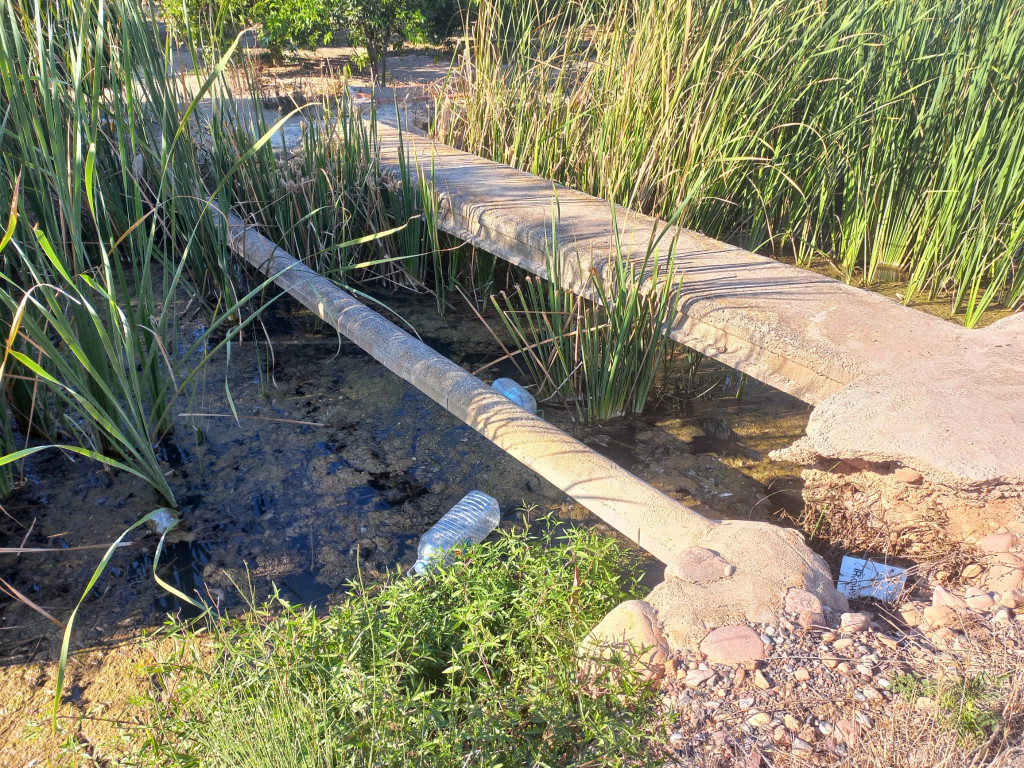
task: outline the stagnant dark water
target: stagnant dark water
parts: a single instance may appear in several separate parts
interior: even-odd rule
[[[220,360],[211,365],[196,396],[176,404],[179,413],[215,415],[180,417],[173,438],[161,448],[184,521],[169,537],[157,573],[186,594],[197,594],[228,612],[277,592],[288,601],[324,605],[344,599],[345,585],[359,574],[371,581],[413,562],[418,537],[466,492],[477,487],[498,499],[507,526],[551,512],[568,524],[602,525],[584,510],[285,297],[263,316],[270,348],[262,334],[233,346],[230,367]],[[650,414],[597,426],[574,425],[557,408],[545,408],[545,416],[583,441],[703,513],[715,517],[764,517],[791,503],[798,488],[790,468],[769,465],[760,457],[798,437],[806,423],[806,406],[771,389],[752,383],[739,401],[728,371],[711,368],[704,378],[717,397],[695,403],[677,397],[654,405]],[[26,486],[3,504],[7,515],[0,515],[0,543],[15,547],[31,529],[25,545],[57,547],[108,543],[160,502],[143,482],[49,451],[28,461]],[[151,578],[156,536],[147,529],[129,535],[132,546],[118,550],[78,617],[76,639],[85,645],[132,635],[160,623],[168,612],[189,615],[194,609],[162,591]],[[101,555],[95,550],[2,557],[4,578],[42,607],[63,619],[72,610]],[[386,298],[431,346],[472,371],[503,353],[477,319],[457,312],[439,318],[431,298],[400,295]],[[12,659],[52,655],[60,645],[56,627],[22,604],[0,602],[0,656]],[[508,363],[483,373],[485,379],[516,373]],[[225,384],[237,408],[239,423],[231,415]]]

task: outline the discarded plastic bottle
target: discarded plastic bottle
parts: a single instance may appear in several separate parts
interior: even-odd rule
[[[533,395],[511,378],[499,378],[494,381],[492,385],[493,389],[510,400],[517,405],[533,414],[537,413],[537,405],[536,400]]]
[[[436,563],[441,562],[446,566],[453,562],[457,546],[480,543],[500,523],[500,510],[497,501],[492,497],[477,490],[468,493],[432,527],[419,540],[417,560],[411,570],[422,576]]]

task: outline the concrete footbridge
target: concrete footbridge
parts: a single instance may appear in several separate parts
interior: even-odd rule
[[[400,145],[412,171],[431,178],[441,200],[441,229],[546,278],[549,250],[556,241],[563,286],[588,296],[591,271],[605,273],[617,252],[642,266],[653,241],[663,267],[671,262],[682,295],[681,310],[670,329],[672,339],[815,406],[805,438],[783,455],[805,463],[840,460],[914,470],[930,482],[978,496],[1019,497],[1024,486],[1024,312],[981,330],[970,330],[864,290],[750,252],[620,207],[614,211],[608,202],[496,162],[378,123],[380,162],[386,169],[398,171]]]

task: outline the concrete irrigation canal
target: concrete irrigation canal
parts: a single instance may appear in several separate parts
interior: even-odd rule
[[[613,227],[618,226],[619,252],[641,265],[654,235],[662,233],[657,257],[673,265],[685,299],[670,332],[673,339],[816,406],[805,438],[780,454],[810,465],[826,463],[881,477],[896,474],[899,487],[926,488],[934,503],[982,503],[1015,509],[1024,486],[1024,461],[1019,450],[1024,414],[1019,385],[1024,369],[1021,318],[1016,317],[983,331],[969,331],[866,292],[620,208],[614,215],[606,202],[495,163],[379,125],[381,165],[397,172],[401,145],[413,167],[430,168],[441,200],[441,229],[544,277],[551,243],[556,240],[565,288],[590,296],[590,273],[604,273],[616,252]],[[235,216],[229,218],[232,248],[330,325],[481,434],[667,564],[666,579],[642,602],[621,605],[594,634],[602,639],[629,637],[644,645],[693,648],[716,629],[739,657],[761,651],[744,649],[746,624],[769,621],[784,611],[817,619],[824,611],[845,609],[824,562],[807,548],[798,533],[763,523],[707,520],[539,418],[511,404],[480,381],[301,264]]]

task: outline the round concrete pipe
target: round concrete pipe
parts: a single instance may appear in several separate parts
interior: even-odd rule
[[[539,417],[525,411],[458,366],[361,303],[346,292],[290,256],[235,215],[227,215],[231,249],[341,333],[397,375],[406,380],[520,462],[540,475],[669,566],[666,573],[675,574],[651,593],[647,600],[658,609],[670,641],[679,648],[691,645],[709,629],[743,620],[762,621],[781,612],[788,589],[808,589],[826,605],[844,609],[846,601],[835,591],[826,563],[806,547],[800,533],[763,523],[746,521],[711,521],[669,497]],[[689,577],[687,569],[699,550],[710,550],[732,565],[717,578]]]

